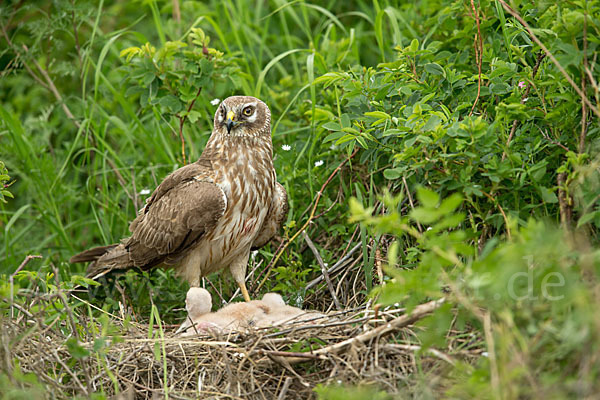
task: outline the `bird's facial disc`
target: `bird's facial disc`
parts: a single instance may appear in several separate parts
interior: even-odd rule
[[[218,115],[219,122],[224,125],[227,130],[228,135],[239,126],[243,125],[246,126],[252,125],[257,119],[257,114],[258,102],[251,102],[243,104],[236,105],[231,108],[229,108],[224,105]]]
[[[268,107],[262,101],[250,96],[233,96],[224,100],[218,108],[214,120],[215,127],[216,131],[223,135],[234,137],[238,137],[255,136],[265,134],[270,134],[270,113]]]

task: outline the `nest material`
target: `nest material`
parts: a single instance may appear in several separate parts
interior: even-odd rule
[[[22,373],[33,372],[45,387],[47,395],[58,398],[89,394],[100,391],[119,398],[163,398],[167,393],[172,398],[294,399],[315,397],[314,389],[317,384],[372,384],[393,393],[407,387],[417,364],[415,354],[420,349],[410,325],[443,304],[441,299],[418,306],[409,313],[402,309],[382,310],[376,318],[374,310],[356,309],[334,314],[314,321],[288,325],[278,329],[262,329],[218,337],[202,336],[182,338],[154,327],[150,331],[148,325],[132,324],[120,327],[121,333],[112,336],[88,333],[93,324],[75,325],[73,315],[45,326],[32,313],[21,310],[22,318],[3,319],[2,350],[3,369],[14,370],[17,365]],[[442,351],[430,349],[420,358],[419,367],[421,371],[444,368],[455,362],[456,358],[474,359],[481,351],[474,342],[465,347],[464,338],[457,338],[453,346],[464,349]],[[12,378],[15,385],[24,385]]]

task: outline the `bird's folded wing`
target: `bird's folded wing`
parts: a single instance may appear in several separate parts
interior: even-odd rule
[[[180,169],[167,178],[157,189],[142,213],[131,223],[130,228],[132,235],[124,244],[134,265],[141,267],[150,267],[159,263],[179,260],[205,235],[211,231],[223,215],[227,206],[227,201],[224,192],[215,184],[209,181],[202,180],[202,174],[195,175],[189,171],[185,176],[173,177]]]

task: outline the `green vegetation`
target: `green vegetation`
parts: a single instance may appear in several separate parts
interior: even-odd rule
[[[600,218],[598,46],[600,42],[600,1],[442,0],[349,2],[156,1],[96,2],[57,0],[0,3],[0,296],[0,321],[3,325],[20,312],[11,303],[26,307],[33,293],[49,293],[53,308],[44,322],[75,331],[97,329],[98,339],[91,350],[81,346],[77,334],[69,339],[70,367],[84,366],[86,357],[100,357],[120,330],[105,313],[120,315],[127,308],[126,322],[150,322],[149,337],[163,337],[163,323],[179,323],[187,287],[169,271],[129,272],[98,285],[82,277],[85,266],[67,264],[70,256],[87,247],[112,243],[127,235],[127,227],[148,194],[166,174],[199,156],[210,134],[216,101],[236,93],[258,96],[271,107],[276,170],[290,197],[290,211],[282,237],[289,240],[312,217],[306,232],[330,267],[358,243],[357,262],[333,277],[342,305],[359,307],[375,294],[383,305],[399,303],[409,309],[426,301],[446,297],[445,305],[417,324],[418,360],[426,359],[428,348],[442,349],[455,359],[451,368],[416,368],[413,375],[377,388],[361,387],[352,398],[388,398],[382,390],[408,395],[456,398],[584,398],[600,392],[600,259],[598,236]],[[251,296],[276,290],[292,303],[326,311],[334,301],[325,281],[308,285],[322,274],[317,260],[300,235],[283,252],[276,265],[265,268],[278,253],[278,242],[261,249],[248,267]],[[17,398],[25,390],[38,395],[43,381],[3,355],[0,393]],[[475,363],[461,360],[461,352],[470,349],[448,346],[461,334],[483,340],[482,354]],[[233,280],[223,274],[209,277],[215,293],[229,301],[235,290]],[[316,394],[324,399],[349,398],[345,388],[319,385]],[[41,255],[42,259],[31,259],[15,274],[28,255]],[[80,284],[90,290],[69,296]]]

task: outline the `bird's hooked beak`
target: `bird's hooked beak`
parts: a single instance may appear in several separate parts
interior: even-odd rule
[[[230,134],[231,129],[236,125],[235,118],[235,113],[231,110],[227,112],[226,117],[225,123],[227,128],[227,133]]]

